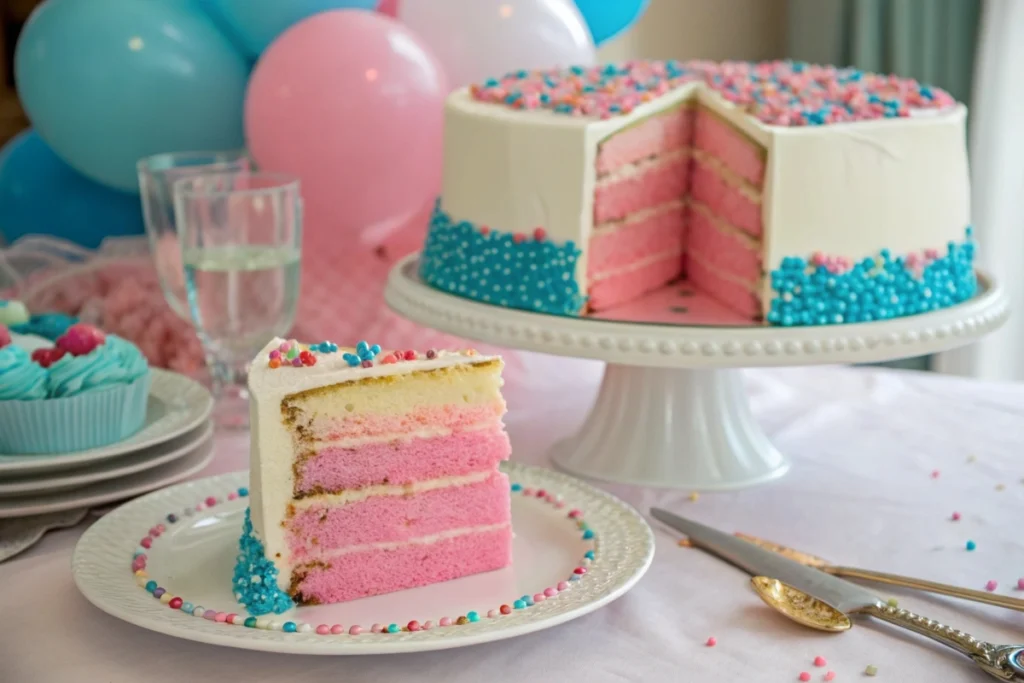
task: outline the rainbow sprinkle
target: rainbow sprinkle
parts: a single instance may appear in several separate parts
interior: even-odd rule
[[[954,106],[955,101],[947,92],[904,78],[861,71],[857,69],[815,65],[790,61],[725,63],[633,60],[622,64],[549,70],[516,71],[471,87],[471,95],[477,100],[523,110],[547,110],[560,114],[606,119],[631,113],[635,108],[687,83],[702,83],[736,106],[768,125],[797,127],[910,116],[911,110],[942,109]]]

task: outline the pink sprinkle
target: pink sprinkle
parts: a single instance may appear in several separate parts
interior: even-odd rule
[[[348,633],[354,636],[360,635],[363,631],[362,627],[358,625],[354,625],[349,628]],[[332,628],[332,633],[335,633],[334,628],[338,628],[337,634],[344,631],[343,627],[337,626]]]
[[[828,671],[824,676],[824,680],[827,681],[831,681],[835,679],[836,675],[834,671]]]
[[[961,514],[958,512],[954,511],[951,517],[952,521],[959,521],[961,518]]]
[[[555,505],[556,509],[562,509],[566,506],[565,502],[560,500],[556,500]]]
[[[162,534],[162,533],[166,531],[166,526],[163,524],[158,524],[156,528],[158,532]]]
[[[574,519],[582,516],[582,511],[578,510],[580,509],[575,509],[570,510],[568,514],[568,517]]]
[[[452,620],[448,617],[444,617],[440,619],[439,624],[442,627],[446,627],[451,626],[452,622]]]
[[[933,470],[931,473],[931,478],[935,479],[939,478],[940,474],[939,470]]]
[[[213,610],[206,610],[203,614],[203,618],[207,620],[214,621],[217,616],[217,612]]]
[[[713,647],[717,645],[717,639],[714,637],[709,637],[706,642],[706,646],[709,647]]]
[[[429,620],[425,622],[422,625],[423,630],[428,630],[432,629],[434,626],[434,622]]]
[[[145,537],[147,538],[143,538],[140,542],[140,545],[144,548],[148,549],[151,548],[152,544],[152,539],[149,537]]]
[[[380,633],[383,631],[383,627],[380,623],[376,623],[371,626],[371,632],[374,633]]]
[[[293,358],[295,359],[292,359],[291,363],[293,367],[302,367],[303,364],[301,358],[297,357]]]
[[[1019,578],[1017,582],[1017,589],[1020,590],[1024,590],[1024,578]]]
[[[540,498],[544,498],[547,496],[547,492],[543,489],[538,489],[535,493],[536,497]]]
[[[813,661],[814,666],[819,667],[823,667],[827,665],[827,662],[825,658],[821,656],[816,656]]]
[[[227,499],[229,502],[238,498],[238,494],[236,492],[232,492],[228,494]]]
[[[534,491],[532,488],[526,487],[522,489],[522,494],[525,496],[530,496],[534,495]]]
[[[544,593],[546,597],[555,597],[558,593],[558,589],[551,587],[545,589]],[[1024,581],[1022,578],[1021,581]]]
[[[206,507],[204,503],[200,502],[195,506],[195,510],[197,511],[201,511],[205,510]]]
[[[536,603],[543,602],[546,598],[546,596],[542,593],[538,593],[533,596],[533,601]]]
[[[996,590],[998,586],[997,580],[990,580],[986,583],[985,587],[987,591],[992,592]]]
[[[219,623],[223,623],[227,621],[227,613],[223,612],[217,612],[214,620]]]
[[[369,368],[373,366],[373,362],[370,360],[365,360],[361,362],[361,367],[365,368]],[[300,364],[301,366],[301,361]]]
[[[805,683],[811,680],[811,674],[808,672],[801,672],[799,675],[798,679],[803,682]]]
[[[500,613],[497,609],[490,609],[487,614],[488,618],[493,618],[491,619],[498,617]]]
[[[587,573],[587,571],[585,567],[580,566],[574,569],[574,574],[579,575],[583,575]]]
[[[285,341],[279,345],[278,349],[280,353],[285,353],[290,350],[291,346],[290,342]]]
[[[270,351],[269,356],[270,359],[280,359],[281,353],[279,350],[275,349]]]
[[[325,624],[321,624],[316,627],[316,633],[319,635],[326,635],[331,633],[331,628]]]
[[[557,585],[557,590],[560,591],[564,591],[568,589],[569,585],[567,581],[560,581]]]
[[[205,499],[205,504],[209,507],[213,507],[217,504],[217,500],[216,498],[211,496]]]

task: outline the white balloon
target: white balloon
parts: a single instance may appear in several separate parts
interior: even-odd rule
[[[509,71],[542,69],[578,65],[587,67],[596,63],[596,50],[588,28],[573,0],[402,0],[399,9],[399,18],[427,44],[443,65],[453,88],[481,82],[492,77],[500,77]]]

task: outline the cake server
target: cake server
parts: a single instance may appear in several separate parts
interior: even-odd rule
[[[835,577],[738,538],[657,508],[651,508],[651,516],[689,537],[693,545],[715,555],[754,576],[771,577],[845,614],[865,614],[927,637],[970,657],[983,671],[1000,680],[1024,683],[1024,645],[998,645],[982,641],[964,632],[896,607],[888,605],[879,597],[860,586]]]
[[[857,579],[875,583],[905,587],[1020,611],[1024,611],[1024,599],[1015,598],[916,578],[857,568],[832,565],[825,560],[810,554],[755,537],[736,532],[735,536],[765,549],[775,552],[806,566],[811,567],[835,576]]]

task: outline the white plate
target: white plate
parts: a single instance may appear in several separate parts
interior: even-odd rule
[[[208,439],[189,454],[161,466],[121,478],[99,482],[73,491],[40,494],[0,500],[0,518],[21,517],[83,507],[90,507],[123,500],[178,482],[201,471],[213,458],[214,439]]]
[[[505,468],[513,482],[563,496],[568,506],[561,509],[532,495],[513,494],[514,562],[510,568],[424,587],[335,605],[301,607],[270,619],[282,623],[361,625],[366,631],[359,635],[266,630],[210,621],[170,608],[137,584],[130,565],[141,540],[158,523],[167,527],[148,552],[148,576],[185,601],[227,613],[243,611],[232,595],[231,577],[247,499],[225,500],[228,494],[248,484],[248,473],[240,472],[184,483],[132,501],[102,518],[85,532],[75,550],[72,567],[76,584],[88,600],[107,613],[147,629],[190,640],[247,649],[304,654],[340,655],[408,652],[451,648],[499,640],[545,629],[592,612],[625,593],[642,577],[653,559],[655,537],[638,512],[612,496],[564,474],[507,462]],[[571,588],[532,606],[492,618],[487,613],[524,595],[533,595],[566,579],[580,563],[586,548],[595,547],[596,557],[581,580],[570,583]],[[372,623],[406,625],[412,620],[438,622],[443,615],[453,619],[477,611],[481,621],[415,632],[369,633]],[[596,535],[596,541],[586,541],[566,512],[579,507]],[[195,512],[195,504],[212,496],[219,500],[214,507]],[[167,521],[170,513],[182,517],[175,524]]]
[[[202,443],[213,438],[214,428],[212,422],[207,422],[198,428],[162,444],[88,467],[57,475],[45,475],[38,477],[13,479],[7,482],[0,481],[0,498],[46,493],[54,493],[82,487],[94,483],[122,477],[153,468],[172,461],[196,450]]]
[[[0,479],[7,480],[17,477],[58,470],[74,469],[86,463],[107,459],[160,444],[193,429],[209,417],[213,404],[213,398],[208,390],[193,380],[180,374],[154,368],[145,424],[137,433],[125,440],[112,445],[68,454],[40,455],[0,455]]]

